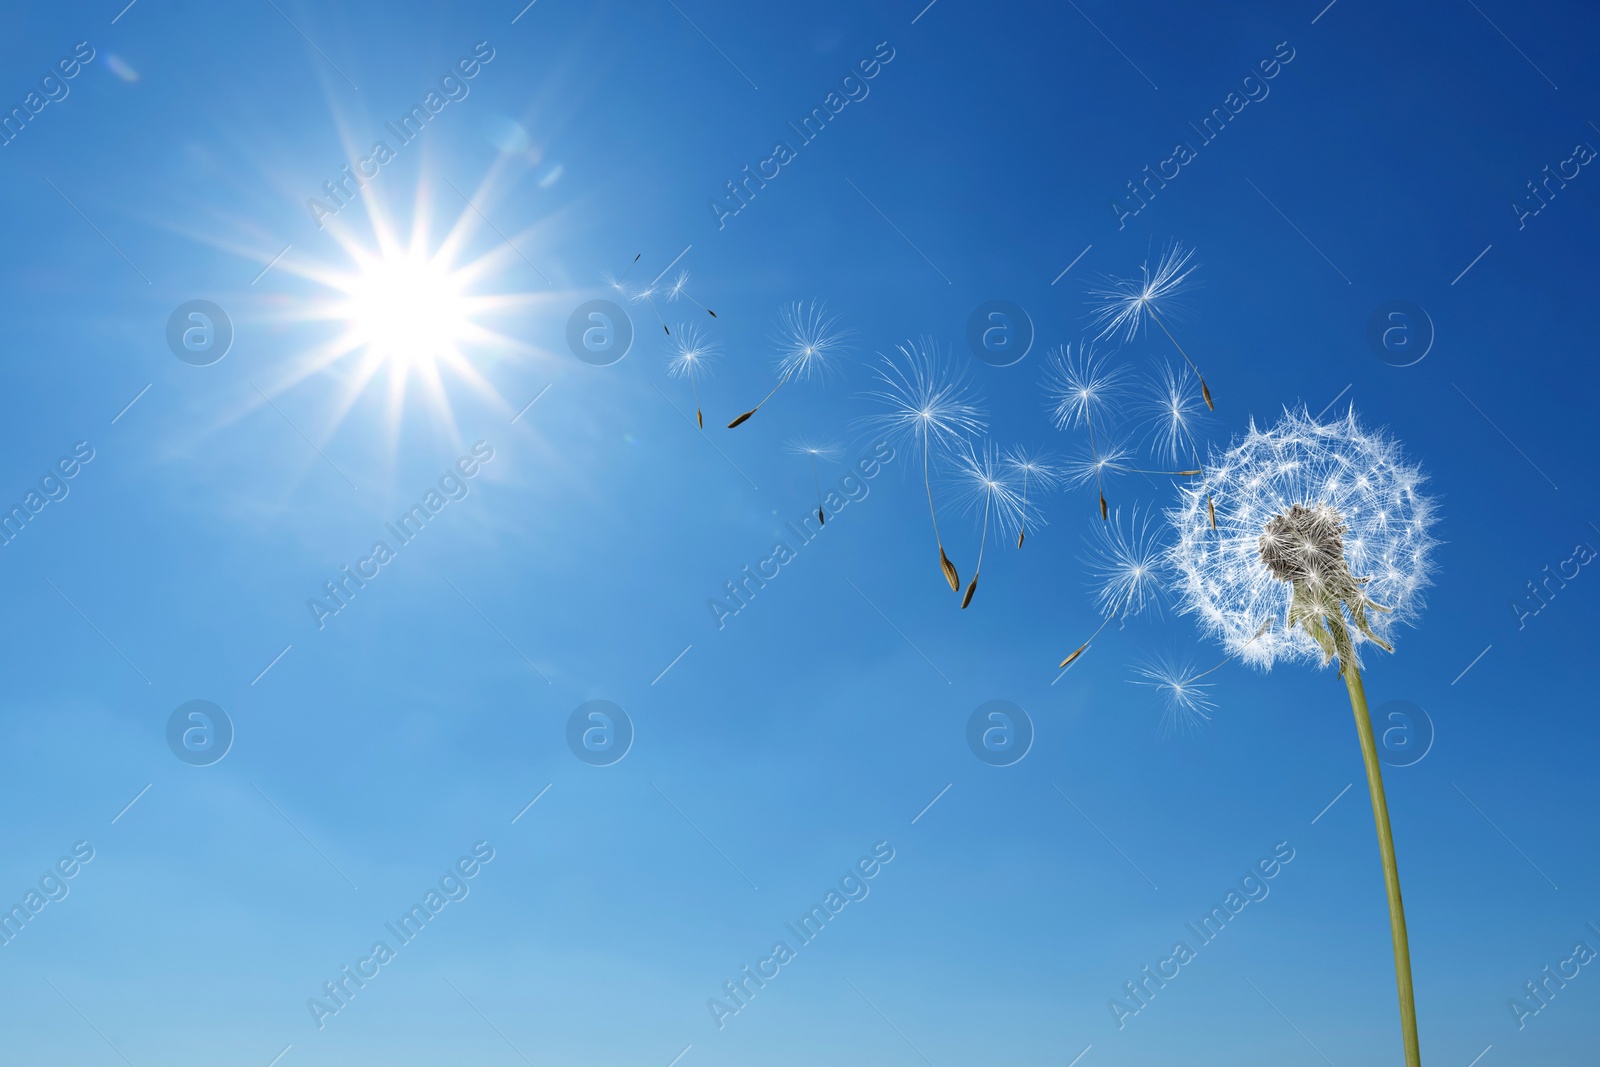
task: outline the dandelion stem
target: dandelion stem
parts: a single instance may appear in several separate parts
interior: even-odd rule
[[[1201,384],[1204,399],[1210,409],[1215,410],[1209,390],[1203,375],[1190,357],[1186,353],[1173,335],[1155,313],[1153,306],[1146,301],[1145,309],[1149,316],[1165,333],[1195,373]]]
[[[1357,727],[1374,814],[1389,909],[1403,1038],[1407,1067],[1421,1067],[1408,939],[1397,864],[1376,742],[1359,669],[1353,660],[1342,657],[1340,666],[1348,691]],[[1329,624],[1335,631],[1341,647],[1349,648],[1348,639],[1342,621],[1329,617]]]

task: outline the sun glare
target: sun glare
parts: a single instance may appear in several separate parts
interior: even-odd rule
[[[289,259],[279,269],[307,278],[322,290],[285,317],[327,326],[321,341],[283,366],[274,391],[281,392],[312,376],[330,374],[339,380],[339,397],[332,415],[335,426],[375,391],[388,406],[390,436],[396,439],[410,398],[418,400],[446,425],[453,427],[452,394],[462,390],[493,406],[505,406],[489,376],[493,369],[509,360],[536,358],[542,352],[505,327],[526,317],[530,309],[556,298],[519,289],[532,266],[511,236],[480,233],[487,220],[469,203],[446,229],[435,237],[429,207],[434,192],[425,184],[417,190],[415,207],[404,221],[394,219],[373,190],[366,190],[369,232],[359,233],[343,219],[328,229],[347,262]]]
[[[353,279],[344,316],[353,334],[350,340],[379,359],[410,366],[452,354],[471,328],[470,310],[460,280],[438,262],[411,252],[373,260]]]

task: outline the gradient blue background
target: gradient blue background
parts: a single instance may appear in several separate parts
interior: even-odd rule
[[[914,334],[935,335],[982,388],[996,441],[1068,449],[1043,410],[1043,350],[1085,330],[1084,282],[1181,238],[1203,264],[1180,332],[1217,394],[1214,442],[1301,400],[1315,411],[1339,395],[1402,439],[1440,499],[1438,578],[1421,625],[1367,671],[1370,697],[1422,705],[1438,733],[1427,759],[1388,775],[1428,1063],[1490,1066],[1588,1063],[1599,1035],[1600,975],[1587,968],[1520,1032],[1505,1003],[1598,923],[1592,577],[1586,569],[1520,631],[1508,603],[1581,542],[1598,545],[1591,352],[1597,178],[1586,169],[1520,232],[1509,201],[1581,141],[1596,146],[1595,13],[1583,4],[1362,3],[1238,4],[1223,12],[1084,0],[1080,5],[889,4],[536,3],[512,26],[521,3],[194,3],[112,3],[5,6],[0,101],[8,110],[80,39],[99,55],[0,157],[4,386],[0,393],[0,496],[10,505],[79,439],[97,456],[0,556],[5,688],[0,899],[15,901],[78,839],[97,856],[0,956],[0,1061],[187,1065],[521,1063],[695,1064],[1010,1063],[1097,1064],[1399,1062],[1392,961],[1371,817],[1343,688],[1332,671],[1221,669],[1209,727],[1163,738],[1154,694],[1127,684],[1141,655],[1216,656],[1170,611],[1111,629],[1058,684],[1053,666],[1097,621],[1082,560],[1096,510],[1091,492],[1060,493],[1022,552],[991,546],[979,595],[964,613],[937,575],[921,486],[901,457],[720,632],[705,603],[813,504],[810,470],[781,446],[796,434],[836,438],[858,456],[872,355]],[[441,178],[468,192],[541,276],[480,226],[465,252],[505,258],[484,288],[536,297],[496,325],[524,344],[468,350],[498,400],[446,380],[453,427],[415,393],[398,418],[377,386],[338,417],[349,363],[284,386],[335,325],[295,321],[325,290],[287,268],[348,261],[304,201],[481,39],[497,57],[339,220],[368,237],[374,197],[406,228],[417,201],[444,224],[468,210]],[[638,252],[644,279],[692,243],[685,265],[728,355],[701,390],[715,452],[690,425],[648,308],[626,360],[596,369],[567,351],[566,316]],[[480,438],[497,452],[470,490],[320,632],[304,604]],[[479,839],[497,851],[471,888],[319,1032],[305,1003]],[[1120,1032],[1105,1005],[1279,840],[1297,849],[1271,889]],[[880,839],[897,857],[800,957],[719,1032],[705,1004]],[[780,303],[815,297],[857,330],[855,352],[834,382],[790,387],[744,428],[720,429],[774,381],[769,331]],[[896,58],[741,214],[719,231],[706,202],[886,39]],[[1283,40],[1296,58],[1124,231],[1106,205],[1144,165],[1154,164]],[[967,315],[994,297],[1025,306],[1040,338],[1021,364],[994,369],[967,354]],[[238,730],[232,752],[208,769],[185,766],[165,746],[167,715],[197,697],[224,706]],[[192,297],[218,301],[238,329],[226,360],[195,369],[166,350],[166,316]],[[1421,364],[1389,367],[1365,343],[1367,316],[1390,298],[1425,306],[1439,337]],[[566,717],[594,697],[626,708],[638,739],[616,766],[587,767],[565,745]],[[998,697],[1027,709],[1038,738],[1015,767],[984,766],[963,737],[971,710]],[[945,535],[965,575],[978,531],[950,512]],[[1115,503],[1162,507],[1164,486],[1127,481]],[[1143,370],[1170,353],[1146,337],[1118,357]],[[531,149],[507,156],[494,142],[512,120],[526,127]]]

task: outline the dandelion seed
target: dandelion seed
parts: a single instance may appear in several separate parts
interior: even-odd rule
[[[1123,620],[1159,604],[1165,569],[1164,549],[1159,543],[1148,519],[1135,511],[1125,531],[1118,511],[1114,518],[1096,529],[1086,567],[1095,581],[1095,602],[1104,619],[1088,639],[1059,664],[1063,668],[1082,654],[1112,620]]]
[[[1155,378],[1148,384],[1145,394],[1138,406],[1145,416],[1143,421],[1149,427],[1147,442],[1152,454],[1174,464],[1197,455],[1195,430],[1203,414],[1200,407],[1200,400],[1187,376],[1181,376],[1170,363],[1162,363]]]
[[[980,575],[986,541],[992,517],[998,537],[1006,537],[1013,528],[1019,536],[1026,516],[1021,498],[1006,477],[1006,469],[998,449],[992,442],[985,442],[981,449],[974,449],[969,445],[957,458],[957,468],[962,487],[960,499],[970,511],[981,511],[982,515],[978,561],[962,603],[963,610],[970,604]]]
[[[1168,706],[1163,718],[1163,733],[1169,733],[1174,725],[1189,726],[1211,721],[1207,711],[1216,709],[1205,693],[1214,685],[1200,681],[1214,673],[1236,656],[1231,652],[1215,665],[1203,671],[1196,671],[1189,661],[1180,664],[1174,659],[1163,657],[1135,666],[1135,670],[1150,680],[1133,684],[1150,685],[1161,689]],[[1270,630],[1274,620],[1268,619],[1258,629],[1253,641]]]
[[[925,487],[943,574],[952,591],[960,591],[959,575],[953,563],[947,557],[940,535],[931,489],[930,462],[936,453],[943,457],[956,454],[970,436],[981,433],[985,426],[984,413],[976,403],[961,372],[951,370],[932,339],[925,338],[920,341],[908,341],[896,346],[897,356],[883,356],[875,372],[883,388],[866,395],[887,409],[865,421],[868,425],[904,447],[911,447],[921,453]]]
[[[1169,735],[1176,731],[1194,729],[1211,722],[1210,712],[1217,708],[1209,693],[1213,684],[1199,681],[1209,672],[1196,672],[1191,664],[1167,658],[1159,658],[1136,666],[1135,670],[1144,680],[1130,680],[1132,684],[1155,688],[1163,699],[1162,734]]]
[[[626,278],[632,267],[643,254],[639,252],[629,264],[620,277],[616,277],[607,271],[600,272],[600,277],[606,286],[625,298],[629,298],[629,292],[625,283]]]
[[[1075,354],[1071,345],[1053,350],[1047,365],[1046,392],[1053,402],[1052,413],[1058,428],[1064,430],[1081,425],[1087,428],[1091,461],[1090,467],[1096,483],[1102,520],[1108,519],[1108,508],[1104,490],[1103,466],[1095,428],[1097,417],[1103,428],[1112,404],[1121,398],[1121,368],[1109,366],[1088,343],[1080,343]]]
[[[792,454],[810,456],[818,502],[817,514],[819,521],[819,527],[825,524],[826,515],[822,505],[823,496],[820,486],[820,478],[817,464],[819,459],[834,459],[843,453],[842,448],[832,443],[814,443],[801,439],[795,439],[785,444],[785,449]]]
[[[1154,273],[1149,269],[1148,260],[1142,265],[1140,278],[1106,278],[1103,284],[1090,290],[1090,297],[1099,301],[1095,308],[1094,321],[1104,326],[1096,339],[1102,339],[1122,330],[1125,340],[1133,340],[1146,316],[1164,332],[1199,380],[1203,399],[1212,411],[1214,406],[1209,388],[1202,374],[1157,313],[1163,304],[1169,304],[1190,286],[1188,278],[1195,268],[1188,264],[1194,252],[1185,250],[1175,241],[1159,259]]]
[[[1041,454],[1037,454],[1018,448],[1007,452],[1003,462],[1014,478],[1020,480],[1020,491],[1022,519],[1017,536],[1017,548],[1022,548],[1029,519],[1029,492],[1031,487],[1042,494],[1052,491],[1061,484],[1063,472]],[[1034,524],[1042,524],[1044,520],[1034,512]]]
[[[629,298],[634,302],[644,302],[648,304],[666,333],[669,337],[671,333],[654,302],[654,298],[660,293],[660,289],[653,283],[630,293]]]
[[[813,377],[824,377],[832,368],[832,360],[846,350],[846,344],[853,331],[838,327],[838,319],[827,314],[825,305],[817,302],[806,304],[796,302],[780,309],[778,330],[774,338],[779,356],[778,367],[779,381],[758,404],[729,423],[729,429],[734,428],[748,420],[791,379],[803,380]]]
[[[707,312],[712,318],[716,318],[716,313],[690,296],[686,290],[688,275],[688,271],[680,271],[675,279],[667,290],[667,298],[669,302],[674,302],[679,299],[683,299]]]
[[[1397,442],[1361,426],[1352,408],[1342,417],[1323,424],[1301,410],[1289,411],[1268,431],[1252,426],[1227,452],[1210,458],[1204,483],[1181,489],[1179,505],[1167,514],[1177,538],[1167,557],[1179,577],[1182,609],[1197,616],[1203,630],[1218,637],[1230,654],[1265,668],[1279,659],[1330,663],[1337,658],[1354,714],[1374,813],[1390,914],[1404,1050],[1408,1067],[1421,1065],[1408,937],[1380,762],[1360,670],[1359,647],[1369,643],[1392,652],[1395,627],[1416,617],[1431,570],[1433,504],[1418,492],[1425,475],[1404,460]],[[1214,487],[1225,505],[1218,517],[1208,495]],[[1202,496],[1206,498],[1208,522],[1199,512]]]
[[[690,381],[696,407],[698,425],[703,429],[703,416],[698,398],[697,377],[720,355],[720,344],[703,337],[697,326],[691,325],[680,325],[678,334],[670,337],[669,346],[670,359],[668,365],[668,375],[674,377],[687,377]]]

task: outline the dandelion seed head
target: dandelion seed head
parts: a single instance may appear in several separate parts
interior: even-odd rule
[[[1081,343],[1075,347],[1071,345],[1052,349],[1047,363],[1046,392],[1052,403],[1052,415],[1058,428],[1063,430],[1088,423],[1104,422],[1111,413],[1111,407],[1122,396],[1122,368],[1111,364],[1088,343]]]
[[[1195,614],[1201,626],[1246,662],[1265,668],[1277,660],[1328,662],[1328,649],[1302,627],[1290,624],[1297,586],[1335,604],[1355,649],[1374,640],[1389,645],[1399,624],[1415,622],[1431,573],[1433,502],[1419,492],[1426,476],[1405,460],[1395,440],[1361,426],[1352,408],[1343,416],[1321,423],[1301,410],[1287,410],[1277,424],[1264,431],[1254,425],[1225,452],[1211,455],[1204,478],[1181,487],[1179,505],[1167,513],[1175,537],[1167,552],[1183,610]],[[1214,502],[1217,527],[1210,529],[1207,498]]]
[[[1113,512],[1109,521],[1096,524],[1090,540],[1090,552],[1086,562],[1094,582],[1096,605],[1101,614],[1108,617],[1119,615],[1125,618],[1140,613],[1147,606],[1158,606],[1167,577],[1165,553],[1147,516],[1134,510],[1125,529],[1118,509]]]
[[[678,300],[685,292],[689,276],[687,270],[681,270],[665,291],[669,302]]]
[[[669,359],[668,374],[673,377],[691,376],[702,372],[720,356],[720,343],[705,336],[697,326],[691,323],[678,325],[674,334],[670,335],[668,342]]]
[[[1193,250],[1185,251],[1180,242],[1173,242],[1159,258],[1153,272],[1147,259],[1141,266],[1140,276],[1136,278],[1108,277],[1088,291],[1094,306],[1094,322],[1103,326],[1096,339],[1102,339],[1121,331],[1125,340],[1132,340],[1137,334],[1147,313],[1152,310],[1167,310],[1161,305],[1169,303],[1193,284],[1187,280],[1198,265],[1190,266]]]
[[[892,354],[881,357],[875,372],[882,387],[866,395],[885,410],[865,420],[865,424],[900,446],[910,446],[924,455],[955,455],[969,437],[983,433],[986,425],[985,416],[962,372],[953,369],[932,338],[898,344]]]
[[[780,309],[778,327],[774,339],[779,358],[778,369],[780,377],[802,379],[826,374],[832,367],[834,359],[846,350],[846,342],[853,332],[839,326],[837,316],[830,316],[821,302],[795,302]]]

